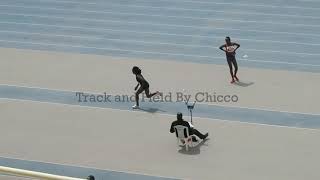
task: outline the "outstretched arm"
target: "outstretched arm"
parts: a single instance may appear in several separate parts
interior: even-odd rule
[[[227,51],[224,49],[225,45],[222,45],[218,48],[221,50],[225,52]]]

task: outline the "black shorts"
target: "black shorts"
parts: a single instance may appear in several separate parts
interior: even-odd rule
[[[237,60],[236,59],[235,56],[228,56],[227,59],[228,62],[232,62]]]
[[[144,91],[149,91],[149,85],[143,85],[145,86],[140,86],[137,92],[139,94],[143,92]]]

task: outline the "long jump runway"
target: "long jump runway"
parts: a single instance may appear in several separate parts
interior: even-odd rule
[[[0,63],[0,144],[0,165],[82,178],[92,174],[98,179],[114,180],[123,179],[193,179],[197,180],[228,179],[254,180],[258,179],[297,180],[303,179],[316,180],[320,179],[318,168],[320,164],[320,112],[318,103],[320,99],[320,66],[318,49],[320,48],[320,2],[299,0],[283,1],[272,0],[267,2],[250,0],[231,1],[181,0],[90,0],[1,0],[0,5],[0,51],[2,56]],[[197,103],[194,112],[194,125],[202,132],[209,132],[209,139],[186,151],[177,146],[174,134],[168,132],[177,112],[182,112],[186,120],[190,118],[185,105],[178,97],[179,93],[190,94],[192,102],[199,93],[204,101]],[[151,91],[158,90],[171,97],[170,102],[145,101],[141,103],[141,110],[131,110],[132,101],[79,102],[78,92],[91,95],[109,95],[112,100],[118,95],[132,95],[136,83],[130,69],[135,65],[141,67],[143,74],[150,83]],[[242,45],[237,54],[240,82],[232,86],[229,82],[229,74],[224,53],[217,48],[224,43],[225,35]],[[227,102],[205,101],[205,93],[211,96],[237,96],[237,102]],[[0,179],[22,179],[1,175]]]

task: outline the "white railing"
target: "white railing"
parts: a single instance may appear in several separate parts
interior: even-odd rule
[[[50,174],[38,172],[26,170],[13,168],[9,167],[0,166],[0,173],[3,173],[7,175],[15,175],[24,177],[28,177],[32,178],[48,180],[85,180],[87,179],[83,179],[70,177],[63,176]]]

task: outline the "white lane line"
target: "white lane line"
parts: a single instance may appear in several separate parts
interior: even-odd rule
[[[288,9],[296,9],[315,10],[319,10],[320,8],[310,7],[291,6],[289,5],[282,6],[272,5],[259,4],[247,3],[238,3],[220,2],[216,2],[212,1],[208,2],[194,1],[190,1],[186,0],[182,1],[181,0],[178,2],[187,3],[192,3],[196,4],[197,3],[203,4],[207,4],[226,5],[235,6],[254,7],[261,7],[276,8],[280,8],[281,10]],[[92,2],[84,1],[86,2],[80,1],[82,2],[75,1],[57,0],[41,0],[43,1],[52,2],[65,3],[84,4],[100,5],[103,3]],[[123,3],[117,3],[118,4],[121,5],[125,4]],[[160,1],[164,1],[162,0],[157,0]],[[111,2],[108,2],[106,3],[110,3]],[[116,4],[113,2],[111,3]],[[171,2],[170,0],[169,2]]]
[[[114,23],[132,24],[139,25],[146,25],[159,26],[163,26],[179,28],[191,28],[207,30],[232,30],[239,31],[256,32],[260,32],[278,34],[283,34],[298,35],[316,37],[320,37],[320,34],[302,33],[283,32],[279,31],[274,31],[256,30],[248,29],[248,30],[233,28],[210,27],[208,26],[202,27],[202,26],[182,25],[169,24],[159,23],[143,22],[129,21],[129,22],[117,20],[98,20],[83,18],[77,18],[79,19],[72,18],[68,18],[56,17],[57,19],[76,20],[89,21],[93,21],[107,23],[113,22]],[[48,17],[41,17],[43,18],[50,18],[50,16],[46,16]],[[39,17],[41,16],[30,16],[33,17]],[[24,23],[27,24],[33,24],[31,23]],[[22,14],[21,16],[27,16]],[[13,22],[11,22],[17,24],[19,23]]]
[[[21,41],[16,41],[0,40],[0,42],[12,43],[23,44],[49,46],[64,47],[79,48],[83,48],[100,50],[104,50],[119,51],[135,53],[148,54],[155,54],[166,55],[179,56],[190,57],[199,58],[218,59],[226,59],[223,57],[203,56],[199,55],[191,55],[185,54],[171,53],[151,52],[136,50],[119,49],[115,48],[106,48],[89,46],[71,45],[62,44],[48,43],[40,43]],[[286,62],[280,61],[282,62],[274,61],[260,60],[256,60],[244,59],[238,58],[237,60],[241,61],[254,62],[262,63],[281,64],[292,65],[305,66],[320,67],[320,63],[319,65],[315,64],[310,64],[298,63]]]
[[[95,30],[105,32],[105,31],[124,32],[141,33],[145,33],[159,35],[170,35],[175,36],[196,37],[216,37],[213,35],[214,36],[204,35],[191,35],[168,33],[158,32],[138,31],[127,30],[121,29],[101,28],[89,27],[75,26],[55,25],[51,24],[31,23],[16,22],[10,21],[1,21],[0,19],[0,24],[12,24],[21,25],[42,26],[49,27],[68,28],[84,30]],[[252,30],[247,30],[231,28],[220,28],[217,27],[210,30],[219,30],[236,31],[251,32],[256,33],[260,33],[281,34],[288,35],[305,36],[316,37],[320,37],[320,34],[299,33],[285,32],[270,31]],[[263,40],[246,39],[240,38],[242,39],[237,38],[240,40],[244,40],[262,42],[270,41],[271,42],[282,43],[280,42],[287,43],[309,45],[317,45],[319,44],[305,43],[293,42],[283,41]],[[166,26],[170,27],[173,25],[164,24],[144,23],[138,23],[140,24],[158,26]],[[199,29],[205,29],[201,27],[200,27]],[[218,39],[221,39],[220,35]]]
[[[28,44],[37,45],[50,46],[63,47],[80,48],[84,48],[100,50],[112,50],[119,51],[130,52],[146,54],[155,54],[168,55],[172,55],[190,57],[196,57],[205,58],[209,58],[226,59],[223,57],[215,57],[207,56],[195,55],[191,55],[172,53],[167,53],[153,52],[134,50],[130,50],[115,48],[107,48],[90,46],[74,45],[60,44],[52,43],[34,42],[21,41],[1,40],[0,38],[0,42],[14,43],[21,44]],[[317,66],[319,65],[314,65]]]
[[[37,6],[32,6],[28,5],[24,6],[7,4],[0,4],[0,6],[5,7],[12,7],[24,9],[51,10],[61,11],[74,12],[80,12],[95,13],[108,14],[113,12],[111,11],[106,11],[79,9],[72,9],[47,7]],[[299,15],[280,14],[274,13],[275,14],[267,13],[262,13],[248,12],[230,11],[232,12],[228,12],[228,14],[250,15],[256,15],[271,16],[284,17],[303,18],[316,19],[320,19],[320,17],[311,16]],[[175,10],[193,11],[198,12],[196,11],[205,12],[211,12],[226,13],[226,11],[218,10],[208,10],[194,9],[190,9],[171,7],[166,7],[164,8],[151,6],[133,5],[122,5],[116,4],[116,6],[134,7],[143,8],[155,9],[164,10],[162,9]],[[160,16],[166,17],[183,18],[194,19],[211,20],[212,18],[195,17],[187,16],[175,16],[157,15]],[[116,12],[120,14],[145,15],[147,16],[150,15],[152,16],[152,14],[134,13],[130,13]],[[109,3],[112,4],[114,3]]]
[[[0,98],[0,103],[2,99],[3,100],[14,102],[16,101],[25,102],[30,102],[42,104],[47,104],[64,106],[71,107],[78,107],[92,109],[111,110],[115,111],[126,112],[145,114],[151,114],[149,113],[144,111],[140,111],[128,110],[120,109],[105,107],[98,107],[83,105],[74,105],[62,103],[53,102],[49,102],[30,100],[19,99],[9,98]],[[320,131],[320,129],[312,128],[306,128],[290,126],[278,125],[273,125],[260,123],[244,122],[245,121],[231,120],[222,119],[203,117],[199,117],[195,116],[192,118],[196,119],[215,120],[224,122],[235,123],[252,125],[265,126],[271,127],[286,128],[302,130]],[[156,114],[163,115],[172,117],[176,117],[176,115],[169,114],[161,112]]]
[[[240,59],[236,59],[242,61],[255,62],[264,63],[279,64],[283,64],[294,65],[303,66],[307,66],[320,67],[320,63],[319,65],[315,64],[308,64],[298,63],[286,62],[274,61],[260,60],[246,59],[238,58]]]
[[[211,104],[198,102],[198,104],[206,105],[211,106],[216,106],[228,108],[237,108],[251,110],[267,111],[272,112],[278,112],[285,113],[298,114],[307,115],[320,116],[320,112],[319,114],[313,113],[300,112],[294,111],[289,111],[277,110],[265,108],[254,108],[242,106],[232,106],[217,104]],[[68,93],[72,92],[73,93],[79,92],[80,91],[64,89],[52,88],[47,88],[36,86],[17,85],[11,84],[6,84],[0,83],[0,86],[15,87],[19,88],[36,89],[44,90],[49,91],[56,91]],[[81,90],[81,92],[89,94],[97,94],[100,92],[85,91]]]
[[[0,34],[2,32],[15,34],[34,35],[44,36],[53,37],[57,37],[74,38],[90,40],[107,40],[120,42],[135,43],[145,44],[162,45],[181,46],[185,47],[202,48],[209,48],[213,50],[218,50],[218,47],[209,46],[201,45],[181,44],[177,43],[160,42],[156,42],[135,40],[128,40],[113,38],[106,38],[100,37],[72,35],[57,34],[41,33],[22,32],[16,31],[4,31],[0,30]],[[285,51],[284,50],[280,51],[273,50],[269,50],[253,49],[247,48],[244,50],[248,51],[259,52],[273,53],[288,54],[302,55],[311,56],[320,56],[320,54],[306,53],[297,52]]]
[[[214,106],[230,108],[235,108],[251,110],[257,110],[261,111],[276,112],[287,113],[296,114],[307,115],[320,116],[320,112],[319,114],[315,113],[308,113],[302,112],[290,111],[278,110],[266,108],[260,108],[254,107],[254,108],[243,106],[234,106],[230,105],[232,106],[217,104],[211,104],[203,103],[200,102],[197,104],[201,104],[210,106]]]
[[[286,26],[301,27],[312,27],[316,28],[320,27],[320,25],[318,24],[309,25],[305,24],[301,24],[285,23],[269,21],[262,21],[244,20],[240,20],[220,18],[213,18],[207,20],[214,21],[230,22],[245,23],[263,24],[280,25]],[[102,19],[82,18],[69,17],[57,16],[49,16],[33,14],[19,13],[0,13],[2,15],[11,15],[29,17],[36,17],[58,19],[62,19],[79,20],[83,20],[100,22],[104,22],[107,20]],[[128,14],[122,13],[115,13],[111,12],[107,14],[117,15],[121,14],[130,15],[136,15],[148,17],[152,16],[153,17],[157,17],[164,18],[169,17],[174,18],[178,18],[182,19],[182,18],[174,16],[151,15],[147,14],[138,14],[126,13]]]
[[[26,161],[36,163],[41,163],[54,165],[61,166],[66,166],[79,168],[88,169],[92,169],[100,171],[109,171],[109,173],[115,172],[119,173],[123,173],[136,175],[147,176],[163,178],[176,179],[177,179],[177,177],[163,176],[153,174],[141,173],[139,171],[139,173],[131,171],[125,171],[110,169],[103,169],[95,167],[83,166],[84,165],[71,164],[65,163],[67,164],[55,163],[48,161],[31,160],[19,158],[15,158],[3,156],[0,156],[0,158],[10,159],[13,160]],[[61,104],[56,104],[59,105],[63,105]],[[37,103],[41,103],[43,102],[39,102]]]
[[[320,8],[312,7],[305,7],[297,6],[287,5],[290,3],[288,3],[284,5],[273,5],[259,4],[247,3],[243,3],[225,2],[203,1],[185,0],[179,0],[179,2],[199,3],[210,4],[230,5],[233,6],[242,6],[249,7],[247,6],[258,7],[263,7],[276,8],[287,9],[285,8],[292,9],[300,9],[315,10],[319,10]],[[267,2],[270,3],[272,2]]]

